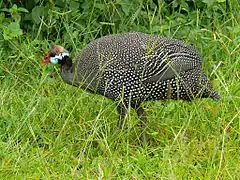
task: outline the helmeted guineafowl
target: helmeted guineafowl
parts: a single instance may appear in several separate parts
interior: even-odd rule
[[[73,65],[72,59],[68,53],[63,47],[55,45],[52,46],[48,55],[43,62],[44,64],[50,62],[61,65],[61,75],[64,81],[72,85],[78,86],[78,85],[91,91],[105,96],[115,101],[119,101],[118,110],[121,117],[125,117],[126,113],[126,109],[129,105],[138,111],[137,113],[145,125],[146,118],[144,110],[140,105],[143,101],[166,99],[176,99],[191,100],[196,97],[203,98],[209,97],[215,99],[219,99],[218,93],[214,91],[206,75],[202,70],[202,59],[196,50],[182,41],[168,38],[162,36],[145,34],[137,32],[117,35],[111,35],[100,38],[90,43],[82,50],[81,54]],[[120,118],[117,126],[122,127],[122,118]]]

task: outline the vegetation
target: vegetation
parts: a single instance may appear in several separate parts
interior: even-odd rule
[[[240,65],[240,16],[239,12],[240,4],[239,0],[125,0],[76,0],[72,1],[64,0],[55,0],[13,1],[7,0],[0,3],[0,114],[0,179],[31,179],[110,179],[114,178],[123,179],[238,179],[240,172]],[[78,88],[67,85],[61,79],[58,72],[59,68],[52,65],[44,67],[39,63],[52,44],[60,44],[69,50],[74,58],[89,41],[105,35],[130,31],[138,31],[159,34],[184,40],[195,47],[203,56],[204,68],[221,96],[221,102],[215,102],[210,99],[201,99],[190,102],[178,101],[166,101],[146,102],[145,107],[148,117],[148,127],[147,132],[150,137],[149,145],[141,146],[139,138],[141,134],[139,126],[139,120],[134,112],[129,112],[129,119],[120,133],[113,135],[117,117],[116,104],[110,100],[98,95],[91,94]]]

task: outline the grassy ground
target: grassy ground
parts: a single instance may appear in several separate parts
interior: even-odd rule
[[[142,147],[139,140],[141,133],[137,116],[132,110],[129,114],[129,119],[124,128],[119,134],[113,135],[117,117],[116,104],[102,96],[94,95],[80,89],[64,84],[58,73],[52,75],[45,73],[46,69],[41,66],[40,61],[44,54],[36,45],[40,43],[47,48],[50,42],[25,38],[23,39],[15,56],[3,57],[0,66],[0,75],[1,82],[0,95],[0,177],[7,179],[21,178],[32,179],[66,179],[70,178],[89,179],[109,179],[113,178],[128,179],[238,179],[240,172],[240,72],[239,40],[240,36],[239,15],[233,13],[231,20],[215,19],[216,28],[214,32],[209,29],[199,28],[194,40],[187,39],[200,51],[204,58],[204,68],[221,96],[221,102],[215,102],[210,99],[195,100],[191,102],[177,101],[162,102],[160,101],[144,103],[148,118],[148,127],[147,132],[151,138],[148,146]],[[224,28],[229,22],[232,29]],[[176,30],[175,35],[180,36]]]

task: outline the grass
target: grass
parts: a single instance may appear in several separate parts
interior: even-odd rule
[[[198,31],[191,31],[196,39],[185,38],[190,42],[200,51],[204,58],[204,68],[221,96],[221,102],[215,102],[210,99],[201,99],[190,102],[179,101],[153,102],[144,103],[148,118],[148,125],[147,132],[151,138],[148,146],[141,146],[139,138],[141,134],[139,126],[139,120],[133,111],[129,112],[129,119],[121,132],[113,136],[117,117],[116,104],[110,100],[98,95],[94,95],[80,89],[64,84],[58,73],[50,76],[46,69],[39,64],[43,54],[40,47],[49,47],[49,41],[32,40],[27,37],[22,39],[17,52],[14,56],[4,57],[1,53],[0,76],[1,83],[0,94],[0,175],[2,179],[127,179],[238,179],[240,172],[240,108],[240,72],[239,39],[240,35],[239,16],[237,11],[231,10],[233,16],[231,20],[215,17],[216,31],[203,28]],[[75,47],[81,47],[81,42],[75,42]],[[227,31],[225,27],[231,25],[232,31]],[[57,72],[58,67],[48,67]],[[175,35],[180,36],[176,30]]]

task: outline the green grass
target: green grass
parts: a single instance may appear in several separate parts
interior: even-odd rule
[[[210,99],[201,99],[190,102],[178,101],[166,101],[146,102],[144,106],[148,117],[148,125],[147,132],[150,138],[148,145],[142,147],[139,139],[141,132],[139,125],[139,119],[134,111],[129,112],[129,116],[124,128],[119,134],[113,135],[118,116],[115,103],[101,96],[92,94],[75,87],[70,86],[64,83],[58,74],[50,75],[48,70],[41,66],[40,61],[43,56],[42,49],[46,50],[50,43],[46,40],[38,40],[27,37],[21,38],[18,50],[13,56],[4,57],[4,53],[0,50],[0,84],[0,178],[5,179],[129,179],[238,179],[240,172],[240,72],[240,52],[239,48],[240,38],[239,12],[233,9],[229,12],[232,18],[227,20],[227,15],[215,17],[215,31],[210,28],[200,28],[202,18],[199,14],[196,25],[190,28],[191,34],[184,36],[185,40],[193,44],[204,57],[204,68],[221,96],[220,102],[215,102]],[[77,50],[83,46],[82,42],[75,40],[73,54],[77,54]],[[171,30],[169,36],[182,37],[182,31]],[[90,33],[90,23],[84,33]],[[158,12],[153,17],[158,19]],[[58,72],[57,66],[54,71]],[[150,21],[152,17],[148,14]]]

